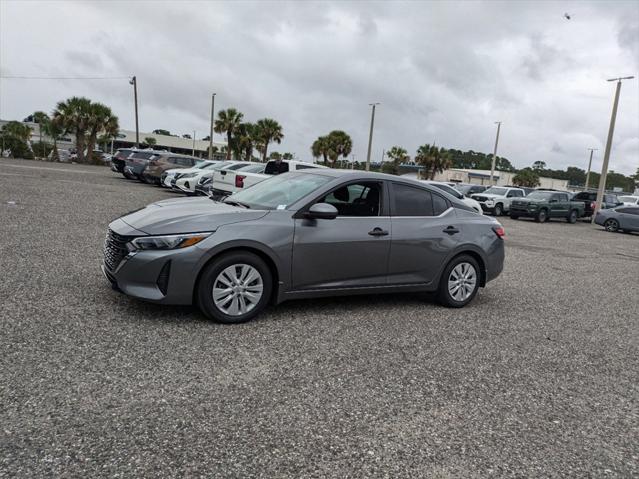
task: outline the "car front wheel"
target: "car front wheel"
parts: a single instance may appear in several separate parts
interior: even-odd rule
[[[610,219],[606,220],[603,225],[605,230],[609,232],[617,232],[619,229],[619,222],[615,219]]]
[[[503,207],[501,203],[499,203],[495,205],[494,210],[494,216],[500,217],[503,213]]]
[[[572,210],[569,215],[567,219],[568,222],[572,224],[576,223],[577,221],[578,216],[576,210]]]
[[[536,218],[535,218],[537,222],[542,223],[544,223],[547,219],[547,213],[545,209],[541,209],[537,214]]]
[[[480,269],[478,263],[473,257],[466,255],[460,255],[452,260],[445,269],[442,275],[437,295],[440,303],[445,306],[457,308],[461,308],[470,302],[475,296],[478,290],[480,281]]]
[[[251,320],[265,308],[269,301],[272,289],[272,275],[266,263],[257,255],[247,252],[236,252],[219,256],[204,269],[197,287],[198,304],[203,313],[214,321],[227,324],[236,324]]]

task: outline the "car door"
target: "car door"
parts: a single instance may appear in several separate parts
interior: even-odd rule
[[[389,263],[388,284],[417,284],[430,283],[435,280],[444,262],[458,243],[458,235],[462,227],[458,223],[455,211],[444,197],[436,193],[417,186],[399,183],[391,183],[391,212],[392,236]]]
[[[568,215],[568,199],[567,195],[560,193],[556,193],[552,195],[549,203],[550,209],[550,217],[563,217]]]
[[[295,219],[295,231],[292,266],[292,281],[294,289],[325,289],[385,285],[391,236],[391,225],[388,213],[388,194],[384,182],[376,181],[356,181],[340,185],[307,206],[317,203],[330,203],[338,209],[338,216],[332,220],[299,218]]]
[[[626,207],[615,209],[619,214],[618,220],[622,229],[630,229],[635,231],[639,231],[639,207]]]

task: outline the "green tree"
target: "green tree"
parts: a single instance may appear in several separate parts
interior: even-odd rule
[[[328,140],[328,136],[319,136],[313,143],[311,147],[311,151],[314,158],[318,158],[321,156],[323,159],[323,163],[326,165],[328,161],[329,149],[330,146]]]
[[[10,121],[4,125],[0,131],[0,136],[2,143],[2,148],[5,150],[10,150],[13,157],[18,158],[26,158],[31,159],[33,158],[33,154],[27,142],[28,142],[31,136],[31,128],[23,123],[16,121]]]
[[[521,170],[514,176],[512,180],[515,185],[525,187],[534,188],[540,185],[540,181],[538,171],[529,167],[528,167]]]
[[[287,152],[286,152],[282,154],[282,159],[285,160],[293,160],[294,156],[293,153]]]
[[[406,149],[398,146],[394,146],[386,152],[386,154],[392,162],[386,163],[382,166],[382,170],[386,173],[395,174],[395,175],[399,174],[399,166],[411,160]]]
[[[52,161],[59,161],[59,155],[57,145],[58,140],[68,134],[68,130],[63,123],[60,118],[55,117],[50,119],[45,123],[40,125],[46,135],[53,140],[53,150]]]
[[[352,139],[348,134],[340,130],[334,130],[329,133],[326,140],[328,145],[327,155],[332,167],[335,168],[338,160],[340,156],[346,158],[352,152]]]
[[[86,144],[86,136],[89,125],[91,102],[89,99],[82,97],[72,97],[58,103],[52,116],[63,125],[69,131],[75,135],[76,141],[77,158],[80,163],[85,162],[85,157],[84,152]]]
[[[157,130],[153,130],[152,133],[160,135],[172,136],[170,132],[170,131],[163,129],[155,129]]]
[[[418,148],[415,158],[416,163],[417,163],[423,167],[427,174],[427,178],[433,180],[436,174],[437,173],[441,173],[452,166],[452,156],[443,148],[439,148],[433,145],[424,144]]]
[[[229,160],[231,159],[233,140],[234,135],[240,127],[243,118],[243,114],[234,108],[231,108],[219,111],[218,116],[214,123],[214,130],[218,133],[226,133],[227,137],[227,143],[228,147],[226,151],[226,159]]]
[[[282,154],[276,151],[274,151],[270,153],[269,158],[271,160],[281,160],[282,158]]]
[[[41,158],[46,157],[45,146],[43,142],[43,127],[50,119],[48,114],[42,111],[36,111],[28,118],[32,118],[31,122],[32,121],[39,125],[39,143],[35,149],[34,147],[34,153]]]
[[[145,137],[144,140],[144,142],[146,145],[153,146],[157,145],[157,140],[153,137]]]
[[[257,121],[255,125],[256,135],[262,156],[262,161],[266,162],[269,143],[273,142],[280,144],[284,136],[282,127],[276,120],[269,118],[265,118]]]
[[[532,169],[539,171],[544,170],[546,167],[547,166],[545,162],[540,160],[538,160],[534,162],[532,166]]]
[[[119,128],[119,120],[113,113],[111,109],[102,103],[92,102],[89,106],[88,110],[87,131],[87,159],[90,161],[97,161],[93,156],[93,152],[96,146],[98,135],[101,134],[112,137],[117,135]]]
[[[253,151],[255,147],[256,137],[256,128],[254,124],[248,122],[244,122],[239,125],[236,131],[236,135],[232,142],[233,150],[234,155],[239,158],[242,158],[246,161],[251,161],[253,157]]]

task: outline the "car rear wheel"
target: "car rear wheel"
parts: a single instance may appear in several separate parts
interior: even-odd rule
[[[494,216],[502,216],[503,212],[503,205],[500,203],[499,203],[495,205],[494,210]]]
[[[619,223],[616,219],[610,218],[604,222],[604,229],[609,232],[617,232],[619,229]]]
[[[445,269],[442,275],[437,295],[439,302],[443,305],[448,307],[461,308],[470,302],[475,296],[478,290],[480,282],[480,269],[478,263],[473,257],[466,255],[460,255],[452,260]]]
[[[577,221],[578,215],[576,210],[572,210],[569,215],[567,219],[568,222],[572,224],[576,223]]]
[[[542,223],[544,223],[547,219],[547,212],[545,209],[541,209],[537,214],[536,218],[535,218],[537,222]]]
[[[197,287],[198,304],[203,313],[211,319],[219,323],[232,324],[242,323],[251,320],[265,308],[269,301],[272,289],[272,275],[266,263],[257,255],[247,252],[236,252],[224,255],[216,259],[206,267],[202,274]]]
[[[510,216],[511,219],[516,220],[519,218],[519,215],[518,215],[511,213]]]

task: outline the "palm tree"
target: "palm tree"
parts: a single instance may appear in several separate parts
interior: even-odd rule
[[[450,153],[443,148],[439,148],[426,144],[419,147],[416,154],[415,159],[419,165],[423,166],[428,175],[427,177],[432,180],[434,179],[436,173],[440,173],[452,166],[452,159]]]
[[[311,151],[314,158],[318,158],[321,156],[325,165],[327,163],[329,151],[329,147],[328,136],[319,136],[313,143],[311,147]]]
[[[226,133],[227,137],[227,142],[226,159],[231,160],[233,137],[242,122],[243,114],[234,108],[218,111],[218,118],[215,120],[214,127],[215,132],[220,133]]]
[[[72,97],[64,101],[59,102],[54,110],[53,117],[58,121],[69,131],[73,132],[76,138],[76,146],[78,162],[84,162],[84,153],[86,141],[85,136],[88,128],[89,114],[91,103],[89,99],[82,97]]]
[[[52,160],[57,161],[59,157],[57,146],[57,143],[59,139],[68,134],[68,129],[65,127],[60,119],[53,117],[55,118],[50,118],[44,123],[39,125],[41,129],[43,129],[45,134],[53,140],[53,149]]]
[[[327,135],[328,151],[328,156],[331,162],[331,167],[334,168],[340,156],[346,158],[351,153],[352,147],[352,139],[348,134],[340,130],[334,130]]]
[[[256,130],[256,135],[259,140],[262,156],[262,160],[266,163],[268,146],[270,142],[274,142],[280,144],[284,136],[281,125],[276,120],[269,118],[265,118],[257,121],[255,126]]]
[[[146,145],[153,146],[157,145],[157,140],[153,137],[145,137],[144,142]]]
[[[103,104],[99,103],[90,103],[88,114],[87,129],[88,133],[87,150],[88,159],[92,161],[92,155],[96,145],[98,134],[102,133],[107,136],[114,137],[117,135],[119,128],[118,118],[114,115],[110,108]]]
[[[393,146],[386,154],[392,161],[392,165],[389,171],[393,174],[399,174],[399,166],[403,163],[410,161],[410,158],[406,149],[398,146]]]
[[[43,127],[45,123],[49,120],[49,116],[45,112],[41,111],[35,111],[30,117],[33,121],[38,124],[39,128],[39,139],[40,157],[44,157],[43,133]]]
[[[2,135],[7,138],[13,138],[19,140],[23,142],[28,142],[31,137],[32,128],[27,125],[23,123],[16,121],[10,121],[2,127]]]
[[[246,161],[251,161],[255,144],[255,137],[256,129],[254,124],[246,122],[240,124],[237,130],[236,136],[233,140],[233,152],[235,156],[242,158]]]

